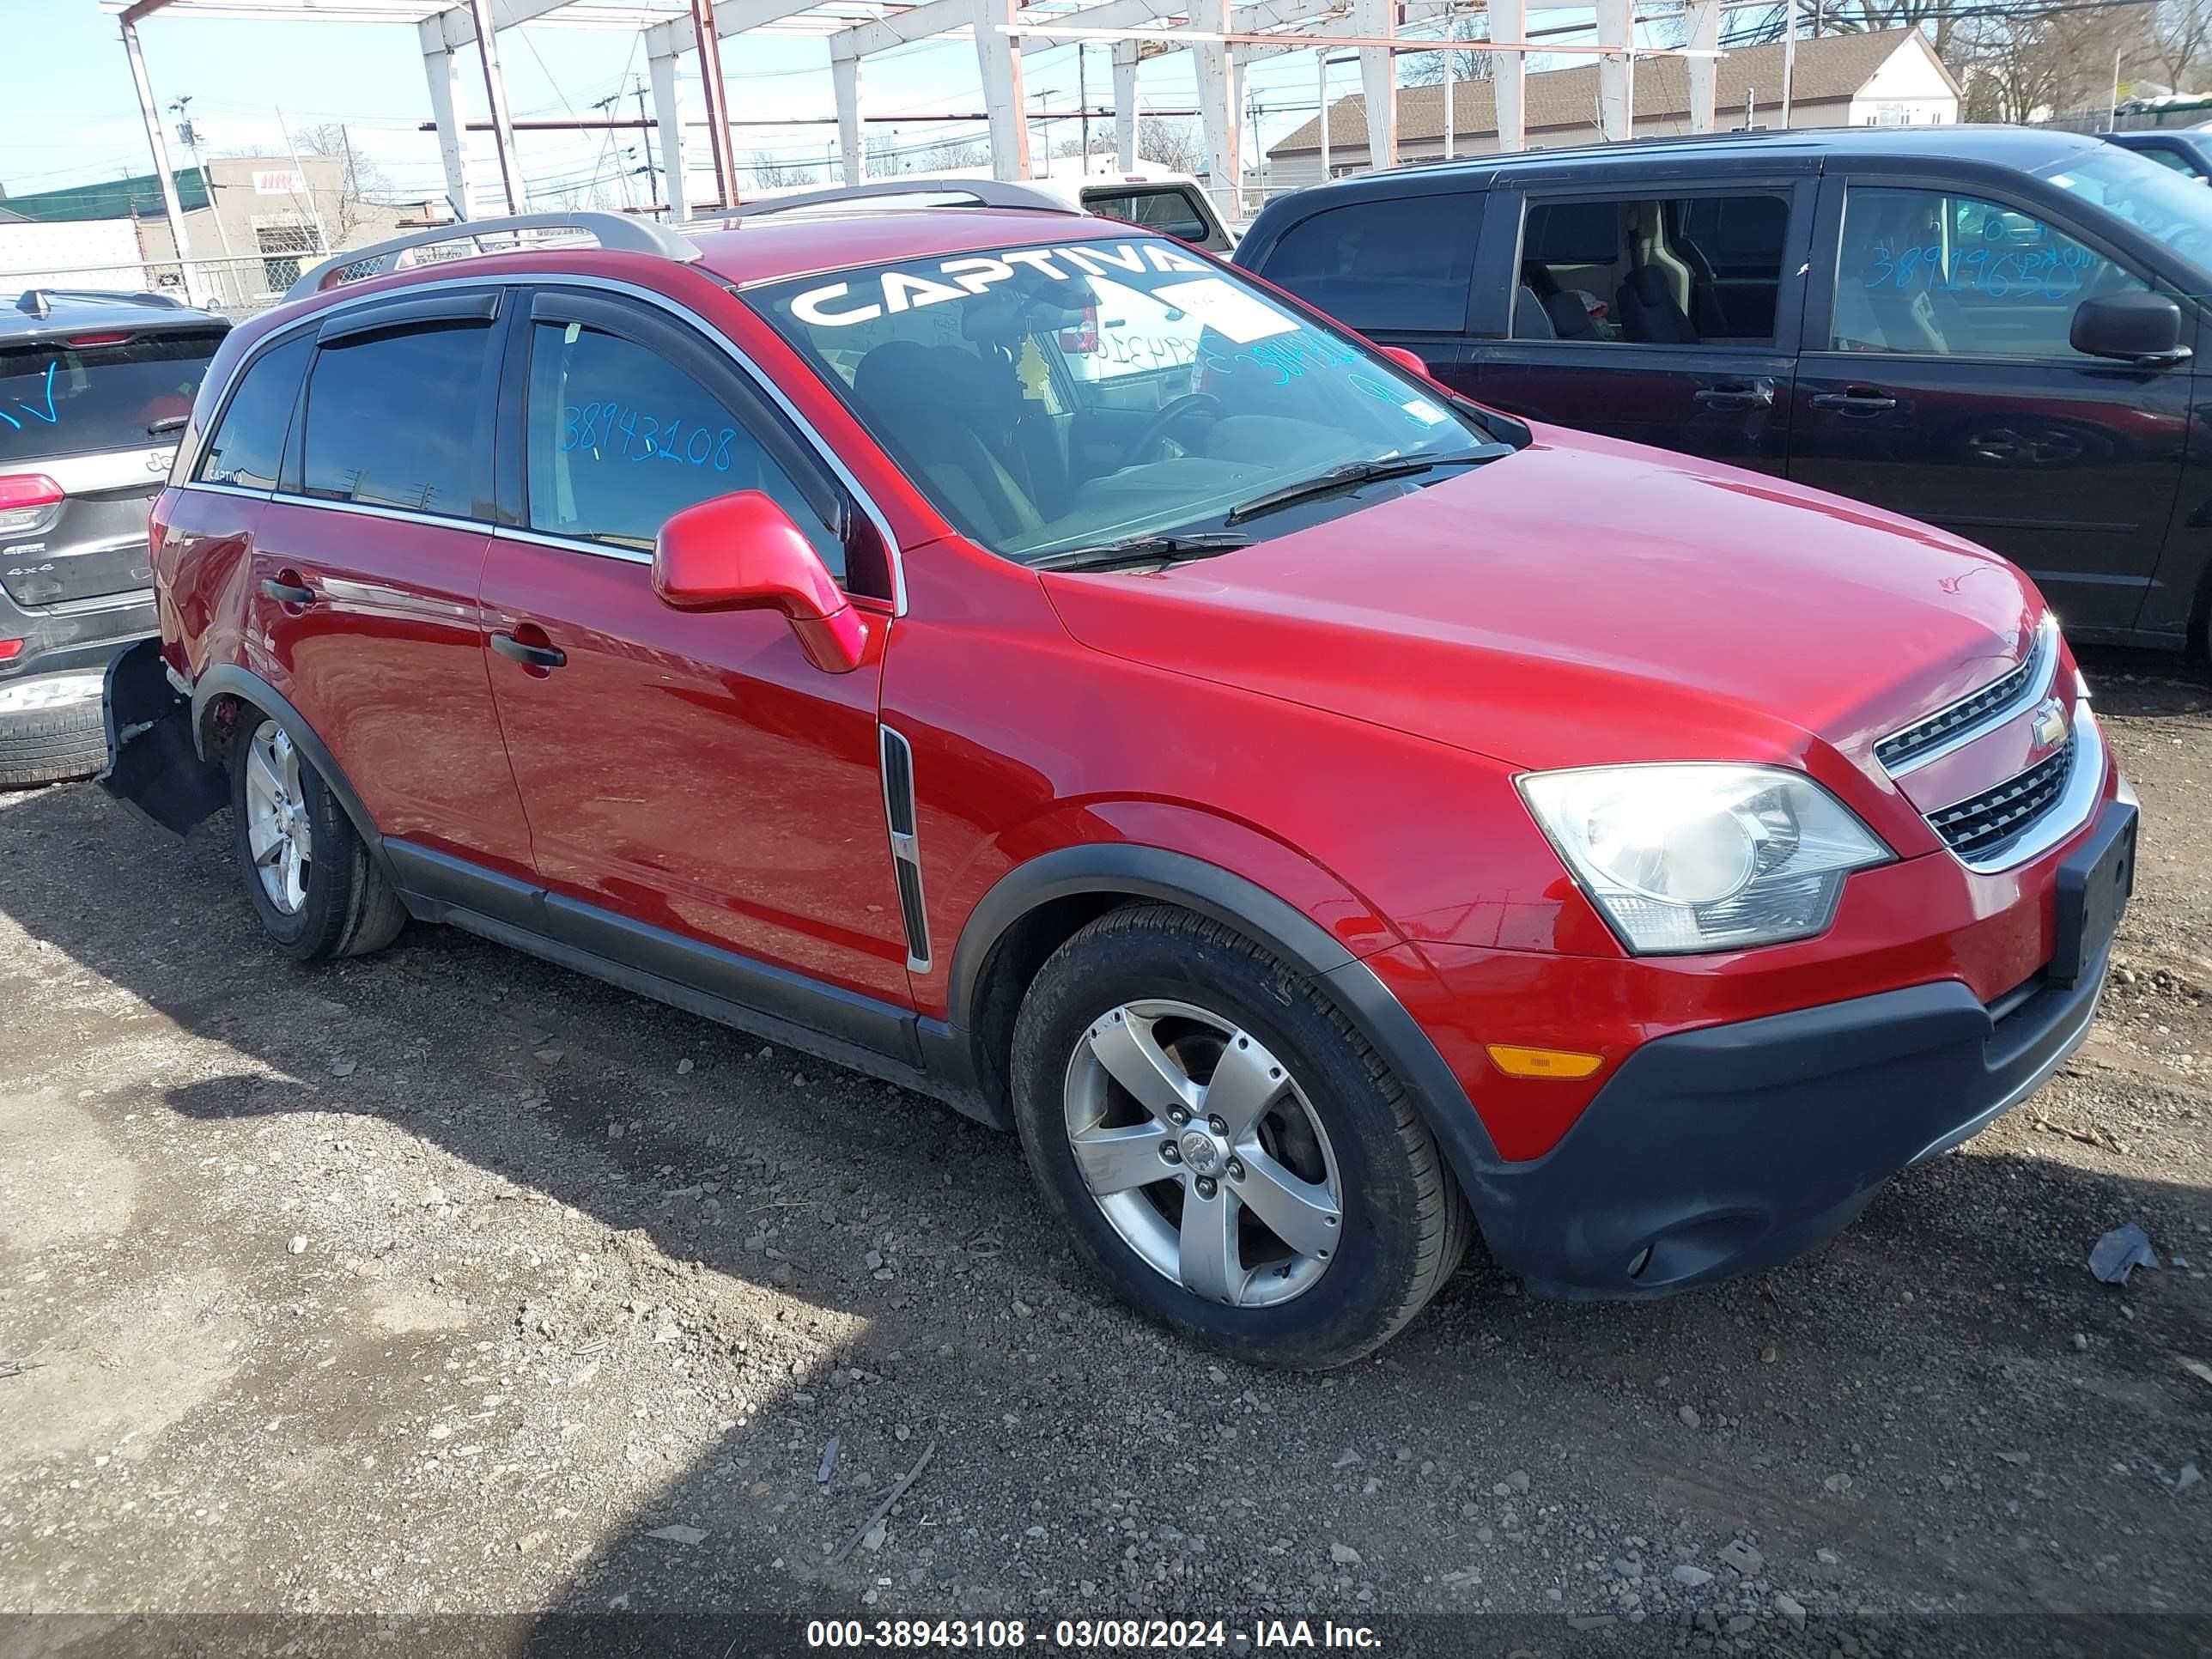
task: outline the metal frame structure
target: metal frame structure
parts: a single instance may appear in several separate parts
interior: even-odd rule
[[[1688,61],[1693,131],[1711,131],[1721,11],[1766,0],[1689,0],[1686,47],[1638,46],[1632,0],[1595,0],[1595,43],[1532,42],[1525,37],[1529,0],[1486,0],[1489,40],[1442,40],[1404,32],[1477,10],[1480,0],[102,0],[118,18],[188,285],[191,266],[159,117],[137,42],[136,24],[149,15],[404,21],[417,27],[449,200],[459,219],[470,216],[469,178],[456,90],[463,52],[472,49],[482,70],[507,212],[517,216],[526,204],[497,51],[499,33],[529,23],[641,31],[668,216],[680,222],[692,212],[684,155],[686,122],[678,99],[678,65],[685,52],[697,53],[718,206],[734,207],[740,197],[719,42],[763,32],[825,40],[845,182],[865,179],[860,64],[870,54],[964,31],[974,42],[995,176],[1010,181],[1032,176],[1021,58],[1025,40],[1100,40],[1112,42],[1116,153],[1124,168],[1134,165],[1139,61],[1166,52],[1189,51],[1195,60],[1199,107],[1213,188],[1233,210],[1243,183],[1240,81],[1249,65],[1290,51],[1356,53],[1366,108],[1370,165],[1388,167],[1397,160],[1395,58],[1401,53],[1444,50],[1492,53],[1499,148],[1525,149],[1525,62],[1529,52],[1595,56],[1600,62],[1599,131],[1608,141],[1632,135],[1632,64],[1639,57],[1674,56]]]

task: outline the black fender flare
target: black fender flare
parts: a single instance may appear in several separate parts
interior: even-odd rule
[[[946,1004],[963,1048],[975,1028],[986,971],[999,945],[1025,914],[1051,901],[1080,895],[1120,895],[1178,905],[1237,930],[1313,979],[1391,1068],[1442,1147],[1469,1202],[1480,1210],[1503,1161],[1465,1090],[1428,1036],[1368,965],[1304,912],[1248,878],[1193,856],[1161,848],[1126,843],[1091,843],[1057,849],[1010,870],[982,896],[962,929],[950,969]]]
[[[258,708],[266,718],[275,720],[307,757],[343,810],[383,875],[397,887],[400,886],[385,854],[380,834],[357,793],[328,748],[299,710],[273,686],[250,671],[234,665],[218,665],[205,671],[194,683],[191,701],[191,727],[196,750],[204,761],[209,760],[209,738],[217,700],[228,695]]]

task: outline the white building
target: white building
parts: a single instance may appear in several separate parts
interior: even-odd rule
[[[1957,123],[1961,88],[1917,30],[1900,29],[1800,40],[1796,46],[1788,125],[1793,127]],[[1531,149],[1598,143],[1598,67],[1594,64],[1526,76],[1526,131]],[[1732,52],[1717,62],[1716,125],[1722,131],[1780,125],[1784,46],[1778,43]],[[1692,131],[1686,59],[1643,58],[1633,64],[1634,137],[1670,136]],[[1402,88],[1397,92],[1398,149],[1401,163],[1443,158],[1443,88],[1440,86]],[[1318,116],[1268,149],[1264,183],[1271,190],[1296,188],[1322,181],[1321,127]],[[1480,155],[1497,149],[1497,130],[1490,82],[1459,82],[1453,89],[1454,155]],[[1328,175],[1365,170],[1369,163],[1364,98],[1356,94],[1330,103]]]

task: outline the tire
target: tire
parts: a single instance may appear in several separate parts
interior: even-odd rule
[[[1125,1300],[1201,1344],[1249,1363],[1308,1370],[1343,1365],[1371,1352],[1415,1316],[1456,1267],[1472,1234],[1472,1218],[1436,1142],[1390,1069],[1311,981],[1230,928],[1170,906],[1137,905],[1108,913],[1073,936],[1046,963],[1029,988],[1017,1021],[1011,1064],[1017,1125],[1035,1178],[1089,1261]],[[1149,1110],[1124,1076],[1152,1097]]]
[[[282,727],[249,708],[241,709],[230,752],[232,839],[245,888],[266,934],[283,952],[302,962],[370,953],[391,943],[404,924],[407,913],[378,867],[342,805]],[[271,769],[283,785],[276,803],[293,832],[276,840],[289,842],[295,856],[274,860],[275,866],[293,872],[293,878],[264,882],[264,863],[255,854],[256,825],[268,821],[252,797],[272,799],[252,777],[258,754],[264,763],[279,757]]]
[[[94,696],[52,707],[0,715],[0,788],[15,788],[93,776],[106,764],[106,750],[101,699]]]

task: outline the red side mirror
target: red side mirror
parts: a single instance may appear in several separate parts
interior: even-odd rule
[[[1399,367],[1424,379],[1432,378],[1425,362],[1419,354],[1408,349],[1391,346],[1382,346],[1377,348],[1381,354]]]
[[[788,619],[809,660],[827,672],[848,672],[860,663],[866,645],[865,624],[801,531],[779,505],[763,492],[744,491],[713,498],[680,512],[666,521],[657,538],[653,562],[653,590],[664,603],[683,611],[778,610]]]

